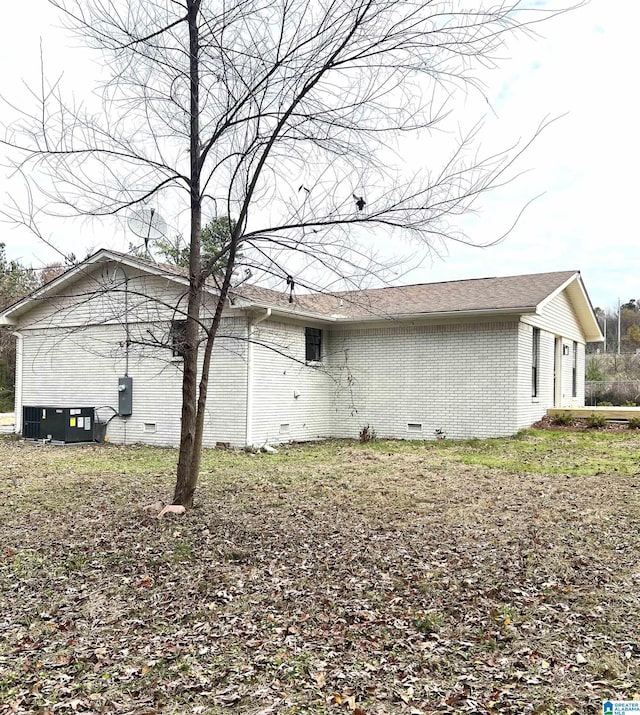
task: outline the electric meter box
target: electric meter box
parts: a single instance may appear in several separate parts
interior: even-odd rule
[[[77,407],[23,406],[23,435],[26,439],[47,440],[67,443],[94,442],[95,407]]]
[[[118,397],[119,415],[122,417],[129,417],[132,413],[132,377],[121,377],[118,381]]]

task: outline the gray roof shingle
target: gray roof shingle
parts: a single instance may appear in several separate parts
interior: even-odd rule
[[[578,272],[576,270],[548,273],[442,282],[322,294],[306,294],[294,296],[293,303],[289,303],[288,294],[251,285],[243,285],[235,294],[247,301],[295,312],[315,313],[321,316],[351,319],[375,317],[496,310],[517,312],[535,307]]]
[[[515,314],[534,311],[542,302],[572,278],[580,275],[577,270],[512,276],[462,280],[340,292],[294,294],[290,303],[288,290],[275,290],[249,284],[243,284],[230,291],[230,299],[239,307],[259,306],[318,320],[357,321],[371,319],[398,318],[423,315],[485,313],[496,311]],[[188,270],[103,249],[86,259],[85,264],[110,260],[123,262],[184,281],[188,279]],[[75,279],[82,265],[74,267],[28,297],[18,301],[0,313],[0,320],[5,324],[15,324],[16,316],[28,310],[36,294],[40,297]],[[583,299],[579,307],[591,341],[602,339],[588,296],[582,289]],[[217,287],[214,277],[207,280],[208,288],[215,292]]]
[[[251,303],[296,313],[311,313],[323,317],[351,319],[426,314],[500,310],[516,312],[534,308],[579,271],[575,270],[500,277],[461,280],[328,293],[308,293],[294,294],[292,303],[286,290],[280,291],[246,283],[230,291],[231,298],[237,297]],[[184,279],[188,277],[188,269],[136,257],[135,261]],[[213,277],[206,280],[209,287],[215,290],[218,285]]]

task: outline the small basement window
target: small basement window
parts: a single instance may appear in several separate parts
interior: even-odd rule
[[[155,433],[156,431],[156,423],[144,423],[144,432],[147,433]]]
[[[173,357],[184,357],[184,344],[186,333],[187,320],[172,320],[170,328],[170,343]]]
[[[308,362],[321,362],[322,358],[322,329],[307,327],[305,329],[305,360]]]
[[[421,432],[422,430],[422,423],[407,423],[407,431],[412,432]]]

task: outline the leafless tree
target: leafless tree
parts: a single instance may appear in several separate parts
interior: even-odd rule
[[[271,276],[304,288],[346,284],[358,286],[363,276],[384,271],[367,246],[372,231],[384,236],[409,236],[424,250],[437,250],[444,241],[469,241],[455,226],[455,217],[473,208],[481,195],[513,178],[513,163],[534,137],[497,153],[481,154],[478,144],[481,126],[477,124],[448,146],[443,133],[435,142],[433,131],[463,93],[483,91],[473,72],[497,66],[507,38],[532,32],[535,25],[555,13],[544,6],[530,7],[517,1],[485,3],[479,0],[50,0],[73,30],[100,54],[112,74],[101,89],[100,104],[66,101],[60,82],[42,82],[35,109],[22,112],[23,120],[6,131],[4,143],[14,154],[14,165],[29,182],[30,195],[43,201],[49,214],[105,216],[124,213],[153,199],[180,212],[188,205],[190,232],[189,290],[184,355],[181,440],[174,503],[191,506],[198,476],[212,348],[239,257],[259,277]],[[220,253],[227,270],[218,277],[219,299],[212,319],[199,329],[204,280],[212,276],[199,251],[203,217],[232,216],[234,225]],[[409,169],[396,159],[396,148],[405,134],[424,140],[425,152]],[[203,348],[203,364],[198,384],[198,351]]]

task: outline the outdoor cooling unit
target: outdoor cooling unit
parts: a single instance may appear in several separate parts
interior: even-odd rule
[[[94,442],[95,407],[79,407],[75,408],[43,406],[26,407],[26,405],[23,409],[23,437],[27,439],[45,440],[64,443]]]

